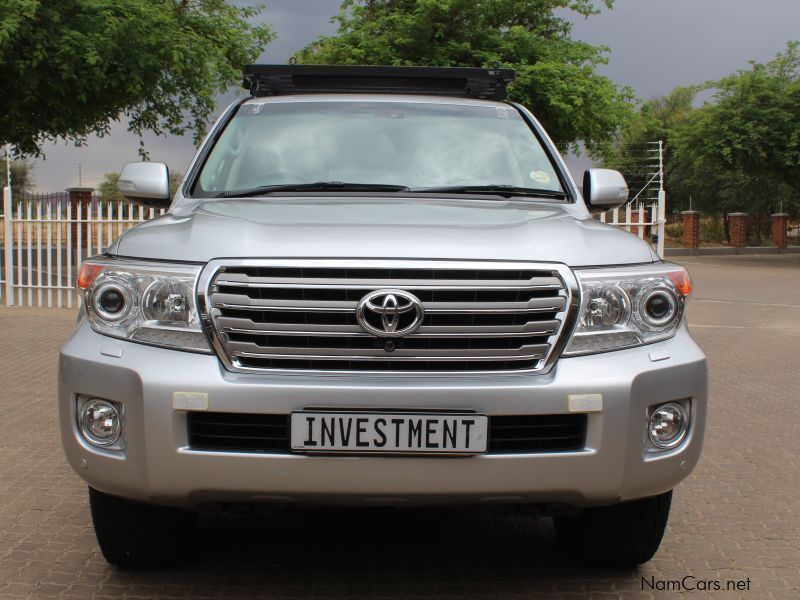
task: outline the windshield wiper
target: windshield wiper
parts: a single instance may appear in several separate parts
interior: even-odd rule
[[[302,191],[328,191],[326,190],[392,192],[409,191],[409,187],[401,185],[358,183],[351,183],[335,181],[318,181],[305,183],[262,186],[250,189],[226,191],[216,195],[220,198],[233,198],[263,196],[279,192]]]
[[[563,200],[567,198],[567,194],[561,191],[535,188],[531,188],[508,185],[455,185],[453,186],[445,186],[421,188],[412,188],[411,191],[415,193],[441,193],[488,194],[497,195],[505,197],[518,196],[531,196],[547,198],[551,198]]]

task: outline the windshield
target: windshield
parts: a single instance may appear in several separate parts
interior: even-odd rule
[[[338,101],[248,102],[241,106],[212,149],[197,179],[193,192],[200,197],[222,196],[263,187],[318,183],[359,185],[368,189],[370,185],[415,189],[462,186],[466,188],[509,186],[555,192],[563,191],[554,167],[537,138],[516,109],[492,104],[454,104],[408,100],[398,101],[364,101],[351,99]]]

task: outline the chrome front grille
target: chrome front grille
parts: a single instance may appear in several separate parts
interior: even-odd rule
[[[271,369],[327,371],[422,371],[427,372],[543,370],[558,354],[560,333],[571,328],[576,296],[572,273],[564,266],[508,262],[323,260],[267,260],[247,259],[212,261],[204,271],[199,290],[199,304],[218,353],[230,369],[245,371]],[[413,333],[389,340],[366,332],[357,321],[356,308],[361,299],[377,290],[402,290],[418,298],[425,310],[420,325]]]

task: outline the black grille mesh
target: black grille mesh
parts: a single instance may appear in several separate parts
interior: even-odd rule
[[[261,414],[192,412],[187,415],[190,448],[197,450],[232,452],[273,453],[289,453],[289,416],[280,414]],[[557,415],[501,415],[489,417],[489,454],[555,452],[577,451],[584,448],[587,422],[586,414],[561,414]]]

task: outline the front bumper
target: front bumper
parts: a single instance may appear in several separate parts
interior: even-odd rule
[[[707,402],[707,359],[684,327],[671,340],[638,348],[559,360],[548,374],[365,375],[249,374],[226,372],[216,356],[161,349],[97,335],[83,319],[60,355],[59,408],[63,446],[70,464],[92,487],[111,494],[168,505],[193,506],[208,502],[257,502],[261,501],[413,504],[443,502],[517,502],[566,504],[576,506],[601,505],[658,494],[669,490],[687,476],[700,458]],[[375,409],[467,409],[490,415],[566,414],[569,394],[603,394],[602,411],[589,414],[585,449],[576,452],[482,455],[469,457],[321,456],[294,454],[255,454],[196,451],[189,449],[186,412],[172,409],[174,392],[208,393],[208,411],[286,414],[309,407]],[[125,452],[103,450],[87,444],[78,433],[75,414],[76,395],[96,396],[120,402],[125,409]],[[677,399],[691,399],[691,428],[683,444],[666,452],[648,452],[645,425],[649,405]]]

